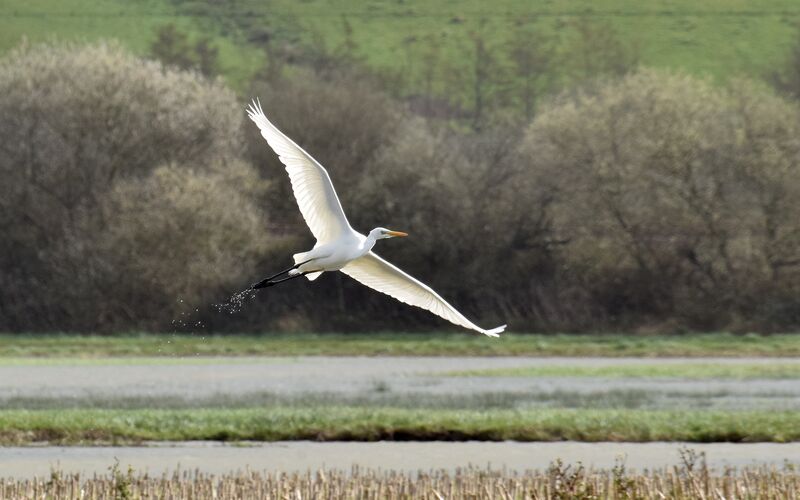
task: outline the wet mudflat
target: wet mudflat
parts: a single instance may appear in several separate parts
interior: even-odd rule
[[[800,460],[800,444],[751,443],[743,444],[721,443],[594,443],[559,442],[552,443],[480,442],[377,442],[373,443],[339,442],[321,443],[299,441],[295,442],[251,443],[232,445],[205,442],[165,443],[140,447],[0,447],[0,478],[18,478],[47,477],[53,469],[88,476],[107,473],[117,459],[122,469],[132,466],[137,473],[159,474],[181,470],[221,474],[238,471],[302,472],[321,468],[349,470],[354,466],[409,472],[444,469],[451,471],[459,467],[473,466],[522,472],[526,470],[544,470],[558,458],[569,464],[580,462],[588,468],[609,469],[621,460],[632,470],[652,469],[671,466],[680,463],[679,451],[684,446],[699,453],[704,452],[709,466],[718,470],[728,466],[799,464]]]
[[[482,409],[590,408],[756,410],[800,410],[800,380],[796,377],[682,377],[683,367],[721,365],[744,369],[775,364],[775,359],[747,358],[709,358],[665,359],[633,358],[319,357],[312,357],[194,358],[113,358],[94,360],[67,359],[27,360],[0,363],[0,404],[5,409],[88,408],[171,408],[306,406],[324,409],[328,405],[375,407]],[[117,458],[123,467],[131,466],[138,472],[163,473],[178,468],[220,474],[238,470],[304,471],[322,467],[348,470],[354,466],[410,471],[489,465],[512,470],[545,469],[559,457],[566,463],[582,462],[586,467],[609,468],[622,458],[633,469],[665,467],[678,463],[682,443],[474,442],[290,442],[220,444],[213,442],[158,443],[131,447],[66,447],[41,445],[0,448],[0,477],[23,478],[48,475],[52,468],[85,474],[106,473]],[[705,454],[711,467],[800,463],[800,443],[692,443],[684,446]],[[571,368],[616,367],[674,367],[669,376],[569,376]],[[558,367],[559,376],[517,376],[492,373],[465,376],[464,371],[502,370],[533,367]],[[782,359],[780,363],[800,366],[800,360]]]
[[[733,410],[762,409],[800,410],[800,379],[755,378],[733,379],[717,378],[647,377],[495,376],[450,376],[454,372],[516,368],[520,367],[683,366],[687,364],[741,366],[776,363],[771,359],[756,358],[716,359],[712,358],[670,359],[627,358],[623,359],[598,358],[352,357],[238,358],[138,358],[99,360],[50,360],[46,363],[0,364],[0,401],[6,408],[89,407],[138,407],[241,406],[291,402],[295,404],[341,402],[345,404],[454,407],[495,407],[518,408],[543,407],[608,407],[657,409],[694,408]],[[800,359],[783,359],[781,363],[800,364]]]

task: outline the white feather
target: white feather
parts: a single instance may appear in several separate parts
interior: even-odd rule
[[[429,287],[379,257],[371,251],[378,234],[396,233],[395,236],[404,234],[377,228],[367,237],[353,230],[347,220],[326,169],[295,143],[276,128],[264,115],[259,102],[254,101],[247,110],[249,117],[259,128],[263,136],[285,166],[290,178],[294,194],[303,217],[317,241],[313,250],[293,255],[296,264],[302,264],[290,272],[290,276],[303,273],[308,280],[315,280],[322,272],[339,270],[369,287],[393,297],[402,302],[425,309],[457,325],[477,331],[488,336],[495,337],[505,329],[506,325],[487,330],[479,327],[470,321]]]
[[[425,309],[457,325],[477,331],[487,336],[496,337],[505,329],[506,325],[487,330],[481,328],[470,321],[465,317],[431,288],[370,251],[365,255],[348,263],[341,271],[367,286],[373,289],[391,296],[404,303]]]
[[[334,241],[352,229],[345,215],[328,174],[323,166],[274,126],[265,116],[259,102],[254,101],[247,110],[249,117],[259,128],[263,136],[285,166],[290,178],[296,200],[307,225],[318,242],[322,244]]]

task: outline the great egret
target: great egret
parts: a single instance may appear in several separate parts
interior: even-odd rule
[[[248,116],[259,128],[263,136],[285,166],[290,178],[294,194],[304,219],[317,241],[313,249],[293,256],[295,265],[253,285],[250,289],[259,289],[302,276],[312,281],[327,271],[340,271],[369,287],[389,295],[402,302],[425,309],[457,325],[480,332],[488,336],[495,337],[505,329],[506,325],[486,330],[474,324],[430,288],[372,252],[372,248],[379,239],[408,236],[403,232],[377,227],[366,236],[354,230],[349,224],[328,174],[323,166],[274,126],[266,117],[258,101],[254,101],[247,109]],[[275,279],[285,274],[285,278]]]

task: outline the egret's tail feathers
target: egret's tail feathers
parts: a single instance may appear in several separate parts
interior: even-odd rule
[[[294,263],[296,264],[300,264],[308,261],[309,260],[308,255],[310,252],[302,252],[293,255]]]
[[[312,281],[319,277],[322,273],[324,271],[320,271],[318,272],[314,272],[308,273],[304,275],[309,281]]]
[[[482,333],[488,336],[493,337],[499,337],[499,334],[503,332],[506,328],[507,324],[506,326],[505,324],[498,327],[488,330],[482,330]]]
[[[310,254],[312,254],[313,250],[299,253],[292,255],[296,266],[307,263],[314,259]],[[309,272],[303,275],[309,280],[312,281],[316,279],[323,271],[317,272]]]

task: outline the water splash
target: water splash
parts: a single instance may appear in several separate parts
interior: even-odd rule
[[[199,328],[204,328],[205,326],[201,320],[197,320],[193,317],[200,313],[198,308],[193,312],[180,312],[179,317],[172,320],[171,323],[174,333],[178,330],[188,331]]]
[[[188,332],[192,332],[198,329],[204,329],[205,325],[198,317],[200,314],[200,308],[195,308],[192,310],[184,310],[179,312],[177,317],[171,321],[173,335],[179,331]],[[177,299],[179,309],[181,306],[186,307],[187,305],[182,298]]]
[[[256,296],[257,291],[250,288],[234,293],[225,303],[214,304],[214,306],[218,312],[225,312],[229,314],[237,313],[242,310],[244,303],[249,300],[253,300]]]

